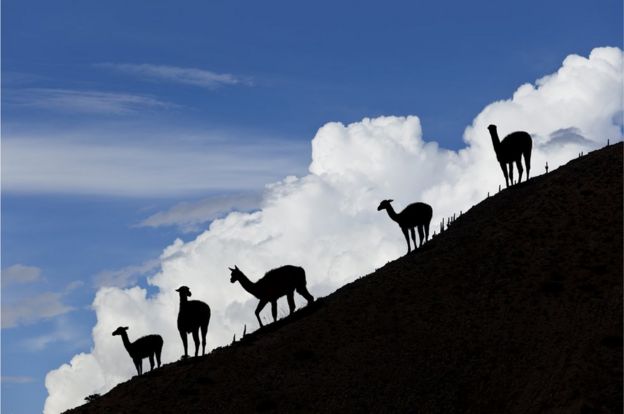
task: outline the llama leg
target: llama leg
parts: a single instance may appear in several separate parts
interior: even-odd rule
[[[154,355],[152,354],[149,355],[150,370],[151,372],[154,368]]]
[[[260,325],[260,327],[263,327],[263,324],[261,320],[259,315],[262,310],[268,302],[269,301],[263,300],[261,300],[258,305],[255,311],[255,314]]]
[[[187,346],[187,333],[182,331],[179,331],[183,343],[184,351],[184,357],[188,357]]]
[[[198,355],[199,347],[199,329],[195,328],[192,333],[193,341],[194,339],[195,349],[195,357],[199,356]]]
[[[271,310],[274,322],[276,321],[277,317],[277,300],[271,302]]]
[[[414,249],[415,251],[418,245],[416,241],[415,230],[414,228],[411,228],[410,231],[411,238],[413,242]]]
[[[409,239],[408,230],[407,228],[401,228],[402,231],[406,240],[408,248],[408,254],[411,250],[410,241]]]
[[[523,170],[523,169],[520,158],[516,161],[516,165],[519,173],[518,183],[520,183],[522,178]]]
[[[501,163],[500,165],[504,175],[506,183],[506,186],[508,189],[509,185],[508,172],[507,166],[505,163]]]
[[[511,185],[514,185],[513,172],[513,163],[508,163],[509,171],[509,176]]]
[[[202,355],[206,354],[205,353],[206,339],[207,330],[208,328],[208,324],[201,326],[202,345]]]
[[[155,353],[157,363],[157,367],[160,368],[161,364],[161,354],[162,348],[159,348]]]
[[[418,227],[418,231],[420,243],[420,246],[418,247],[422,247],[423,242],[424,238],[424,232],[423,225],[419,225]],[[415,245],[415,241],[414,239],[414,243]]]
[[[424,226],[423,224],[425,235],[425,242],[429,241],[428,240],[429,232],[429,222],[427,222]]]
[[[506,187],[509,187],[508,173],[507,168],[507,164],[500,162],[500,166],[503,172],[506,182]]]
[[[314,297],[310,294],[305,285],[302,286],[297,288],[296,287],[296,291],[307,300],[308,304],[312,303],[314,301]]]
[[[294,292],[291,292],[287,294],[287,300],[289,308],[290,314],[292,314],[295,308],[294,296]]]
[[[142,360],[140,359],[133,359],[133,361],[135,365],[137,372],[139,376],[142,375]]]
[[[527,182],[529,178],[530,166],[531,154],[530,150],[527,152],[525,152],[524,157],[525,164],[527,172],[526,177]]]

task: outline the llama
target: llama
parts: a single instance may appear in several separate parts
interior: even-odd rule
[[[424,203],[418,202],[408,205],[404,210],[399,213],[395,212],[391,204],[392,200],[383,200],[377,208],[377,211],[386,210],[390,218],[398,223],[406,240],[408,249],[407,253],[410,253],[411,249],[408,231],[411,233],[411,237],[414,245],[414,251],[417,248],[415,234],[415,229],[417,226],[420,242],[420,247],[422,247],[423,242],[428,240],[430,222],[432,217],[432,207]]]
[[[513,185],[513,164],[515,161],[519,175],[518,183],[521,182],[523,171],[521,159],[523,155],[527,171],[526,178],[527,182],[529,178],[531,154],[532,148],[532,140],[531,135],[523,131],[517,131],[508,135],[500,142],[496,125],[489,125],[488,128],[497,158],[503,172],[506,182],[506,186]]]
[[[277,320],[277,300],[282,296],[286,295],[291,315],[295,308],[294,295],[295,290],[308,301],[308,304],[312,303],[314,299],[307,289],[306,284],[305,272],[303,268],[291,265],[287,265],[268,271],[258,282],[252,282],[237,266],[228,269],[231,271],[231,283],[238,281],[244,289],[260,300],[255,312],[260,327],[264,327],[259,315],[267,303],[271,302],[271,309],[274,322]]]
[[[150,372],[154,367],[154,355],[157,362],[157,367],[161,367],[161,353],[163,345],[163,338],[159,335],[148,335],[140,338],[133,342],[130,342],[127,333],[128,327],[119,327],[111,334],[114,336],[119,335],[136,368],[138,375],[142,375],[142,360],[145,358],[149,358],[150,366]]]
[[[186,286],[182,286],[175,291],[179,292],[180,301],[180,305],[177,322],[177,326],[181,337],[184,349],[184,358],[188,358],[187,345],[187,334],[192,333],[195,346],[195,356],[198,357],[199,341],[199,332],[201,328],[202,342],[202,355],[205,355],[206,336],[211,315],[211,311],[208,305],[201,301],[196,300],[188,301],[187,298],[191,296],[190,289]]]

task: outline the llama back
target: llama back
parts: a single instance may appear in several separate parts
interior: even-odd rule
[[[209,321],[211,314],[209,306],[204,302],[197,300],[193,300],[187,302],[182,312],[178,313],[178,327],[189,329],[195,326],[198,326]]]
[[[504,153],[505,161],[511,161],[515,159],[515,156],[528,153],[530,158],[530,153],[532,149],[532,138],[529,133],[522,131],[516,131],[506,136],[501,142],[501,147]]]
[[[258,287],[272,296],[273,295],[282,295],[295,289],[306,285],[305,272],[302,267],[290,265],[286,265],[269,271],[256,283]]]
[[[133,342],[132,346],[137,353],[136,357],[145,358],[150,356],[156,351],[159,355],[163,346],[163,340],[161,336],[153,334],[142,337]]]
[[[425,203],[417,202],[407,206],[401,213],[402,216],[405,213],[407,213],[411,219],[409,224],[414,226],[419,225],[424,225],[428,226],[431,220],[433,211],[431,206]]]

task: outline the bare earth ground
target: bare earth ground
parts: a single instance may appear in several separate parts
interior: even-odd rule
[[[413,254],[398,259],[288,318],[248,336],[231,346],[217,349],[207,356],[174,363],[119,385],[92,403],[70,411],[74,413],[122,413],[291,412],[510,413],[622,413],[623,218],[622,143],[591,153],[557,170],[486,199],[456,220],[450,229]]]

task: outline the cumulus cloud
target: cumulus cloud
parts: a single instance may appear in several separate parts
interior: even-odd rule
[[[258,278],[268,269],[288,263],[304,266],[312,295],[323,295],[405,253],[404,240],[396,224],[376,208],[381,199],[394,198],[397,210],[419,199],[434,207],[434,222],[460,210],[465,211],[504,181],[495,157],[487,130],[488,124],[497,124],[501,136],[516,130],[526,130],[534,136],[532,176],[541,173],[546,160],[553,169],[584,151],[603,146],[608,138],[620,137],[621,126],[622,51],[616,48],[597,48],[587,57],[569,56],[557,72],[517,89],[510,99],[493,103],[482,110],[464,133],[465,149],[450,151],[424,139],[420,121],[416,116],[367,119],[348,125],[329,123],[320,128],[312,141],[312,157],[308,174],[302,177],[288,177],[267,187],[259,210],[249,213],[233,212],[211,223],[209,229],[187,243],[177,240],[165,249],[161,257],[160,271],[148,280],[159,292],[150,297],[143,288],[102,288],[97,292],[93,307],[97,315],[97,323],[93,330],[94,347],[91,352],[75,356],[70,363],[50,372],[45,379],[49,393],[44,413],[54,413],[81,403],[86,395],[105,392],[134,373],[123,346],[109,334],[119,325],[130,325],[130,339],[149,333],[160,333],[165,338],[164,361],[177,360],[183,351],[175,327],[178,299],[174,290],[181,285],[190,286],[194,298],[206,301],[214,310],[207,340],[210,348],[227,343],[246,326],[256,327],[253,309],[256,302],[237,285],[230,284],[227,267],[236,264],[252,278]],[[566,128],[584,140],[556,139]]]
[[[110,69],[120,72],[135,75],[154,80],[166,81],[212,89],[222,86],[233,85],[251,85],[251,79],[237,76],[227,73],[217,73],[203,69],[193,68],[187,68],[164,65],[142,64],[104,63],[97,66]]]
[[[64,89],[42,88],[30,88],[11,92],[8,97],[11,104],[15,105],[38,108],[55,111],[75,113],[121,115],[131,114],[150,109],[163,109],[175,106],[174,105],[149,96],[124,93],[118,93],[95,91],[87,91]]]
[[[194,232],[200,230],[202,225],[233,211],[251,211],[259,208],[261,200],[261,195],[256,193],[237,194],[221,195],[200,200],[193,202],[183,202],[179,203],[167,210],[153,214],[139,223],[138,227],[152,227],[175,226],[184,232]]]

